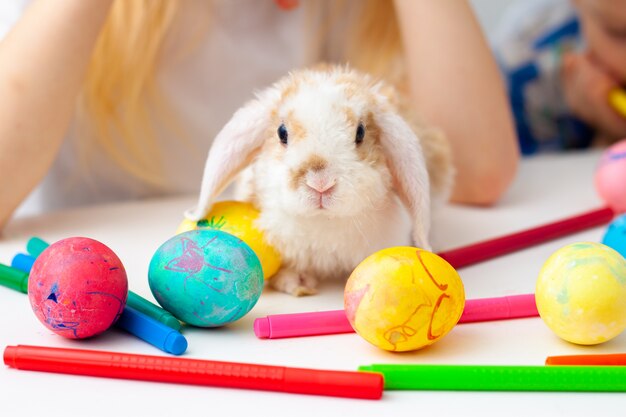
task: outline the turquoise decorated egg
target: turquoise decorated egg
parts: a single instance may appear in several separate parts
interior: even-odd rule
[[[217,327],[238,320],[251,310],[261,295],[264,281],[262,269],[259,259],[248,245],[233,235],[218,230],[205,229],[186,232],[171,238],[157,249],[150,263],[148,276],[151,290],[159,304],[179,319],[191,325],[202,327]]]

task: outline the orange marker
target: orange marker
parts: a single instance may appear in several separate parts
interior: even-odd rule
[[[626,365],[626,353],[619,353],[617,354],[605,354],[583,355],[556,356],[548,357],[545,362],[546,365],[584,365],[607,366],[621,366]]]

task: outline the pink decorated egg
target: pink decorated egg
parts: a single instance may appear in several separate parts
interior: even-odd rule
[[[626,138],[607,149],[603,154],[595,173],[595,183],[596,189],[600,196],[611,208],[617,212],[626,212],[626,189],[624,185],[626,182]]]
[[[39,255],[31,270],[28,286],[28,296],[35,315],[47,328],[64,337],[75,339],[87,338],[103,332],[113,325],[125,307],[128,289],[126,272],[120,260],[110,248],[99,242],[89,238],[75,237],[59,241],[51,245]]]

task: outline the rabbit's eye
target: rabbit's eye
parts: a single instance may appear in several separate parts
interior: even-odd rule
[[[283,145],[287,145],[288,141],[288,132],[286,126],[283,124],[281,124],[278,129],[277,131],[280,141]]]
[[[363,124],[364,123],[359,123],[358,127],[357,128],[355,137],[355,141],[357,145],[361,143],[363,141],[365,133],[365,128]]]

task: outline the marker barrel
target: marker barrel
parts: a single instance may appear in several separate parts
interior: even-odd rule
[[[438,253],[445,260],[456,269],[471,265],[554,239],[589,228],[605,224],[611,221],[615,213],[611,208],[604,207],[562,220],[526,230],[501,237]]]
[[[4,286],[23,293],[27,295],[28,289],[28,273],[22,271],[15,268],[0,264],[0,285]]]
[[[183,328],[179,320],[174,317],[171,313],[159,307],[135,293],[129,290],[127,302],[127,305],[142,313],[151,317],[156,320],[173,329],[179,331]]]
[[[383,391],[383,377],[377,373],[319,370],[239,363],[234,363],[98,351],[27,346],[6,346],[4,353],[4,364],[17,369],[116,378],[235,388],[251,389],[366,399],[380,399]]]
[[[482,322],[487,321],[502,320],[514,318],[534,317],[539,316],[537,308],[534,294],[524,294],[520,295],[489,298],[473,299],[467,300],[461,317],[458,323]]]
[[[456,390],[479,391],[581,391],[622,392],[626,391],[626,367],[594,366],[479,366],[473,365],[410,365],[376,364],[359,367],[359,371],[379,372],[384,375],[386,390]]]
[[[327,311],[307,313],[285,314],[275,315],[259,318],[254,321],[254,331],[257,337],[273,339],[303,336],[310,336],[326,334],[353,333],[354,331],[347,318],[344,310],[334,310],[332,311]]]
[[[164,351],[175,355],[179,355],[185,352],[187,348],[187,341],[182,334],[149,316],[142,313],[127,305],[124,309],[116,324],[117,327],[123,329],[156,347]]]

